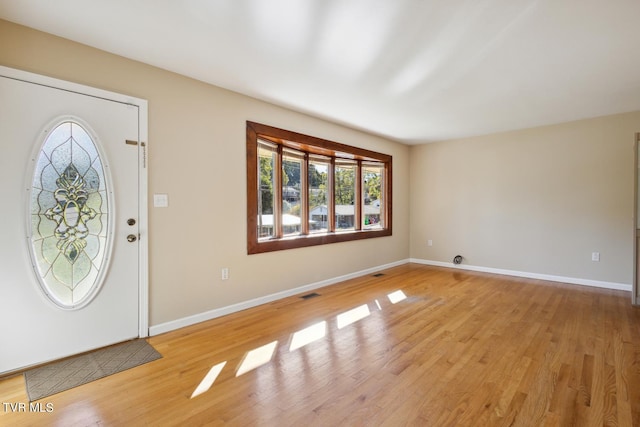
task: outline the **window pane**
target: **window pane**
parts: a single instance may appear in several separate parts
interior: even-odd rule
[[[284,236],[300,234],[301,228],[301,196],[302,182],[301,178],[302,164],[304,158],[303,154],[289,150],[285,150],[283,154],[282,165],[282,231]]]
[[[31,251],[36,262],[35,269],[44,291],[52,301],[64,308],[76,308],[87,302],[96,292],[108,263],[109,221],[110,211],[107,194],[107,181],[96,143],[82,126],[76,122],[66,121],[54,128],[44,142],[38,157],[32,183],[31,196]]]
[[[266,142],[260,141],[258,145],[258,178],[258,237],[263,238],[274,237],[274,200],[275,170],[277,151],[275,146]]]
[[[327,232],[328,228],[328,189],[329,187],[328,174],[330,163],[328,158],[312,157],[309,162],[308,180],[309,186],[309,228],[310,232]]]
[[[355,202],[356,166],[355,162],[345,162],[341,161],[336,163],[335,168],[335,226],[336,230],[345,230],[354,229],[355,208],[354,203]]]
[[[375,164],[363,164],[362,178],[363,180],[362,186],[363,202],[363,229],[379,229],[383,228],[383,215],[382,209],[384,205],[383,196],[383,175],[384,169],[383,165]]]

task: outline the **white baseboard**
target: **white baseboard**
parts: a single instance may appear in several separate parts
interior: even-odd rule
[[[410,259],[407,259],[375,267],[317,282],[299,287],[283,291],[246,301],[175,320],[152,326],[149,329],[149,335],[154,336],[188,326],[260,305],[281,299],[327,286],[389,268],[408,263]]]
[[[149,336],[154,336],[188,326],[267,303],[355,278],[407,263],[413,263],[458,269],[542,280],[625,291],[631,291],[632,286],[628,284],[592,280],[518,271],[467,265],[457,265],[453,263],[410,258],[340,276],[287,290],[205,312],[156,325],[149,327]]]
[[[543,274],[526,272],[485,267],[458,264],[458,265],[452,263],[411,258],[409,262],[414,263],[437,266],[457,269],[474,271],[490,273],[527,278],[572,284],[618,290],[629,291],[633,290],[631,284],[591,280],[589,279],[576,278]]]

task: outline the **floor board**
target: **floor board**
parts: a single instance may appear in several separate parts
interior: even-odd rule
[[[150,342],[164,358],[47,398],[30,408],[21,375],[0,379],[0,425],[55,425],[74,426],[97,425],[262,425],[271,426],[404,425],[473,426],[640,425],[640,308],[630,306],[630,293],[420,265],[408,264],[385,270],[383,277],[365,276],[317,290],[318,297],[304,299],[292,297],[150,338]],[[207,390],[193,393],[210,371],[225,364]],[[406,298],[391,301],[400,290]],[[237,376],[241,365],[247,372]]]

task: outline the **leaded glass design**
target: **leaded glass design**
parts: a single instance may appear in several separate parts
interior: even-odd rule
[[[104,166],[97,146],[85,128],[75,121],[65,121],[57,126],[50,132],[37,156],[31,191],[31,249],[37,275],[44,291],[51,300],[63,308],[73,308],[85,305],[100,285],[101,271],[106,268],[107,255],[109,207]]]

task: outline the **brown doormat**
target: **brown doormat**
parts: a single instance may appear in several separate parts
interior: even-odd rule
[[[143,338],[115,345],[55,362],[26,371],[24,375],[29,402],[34,401],[60,392],[146,363],[163,357]]]

